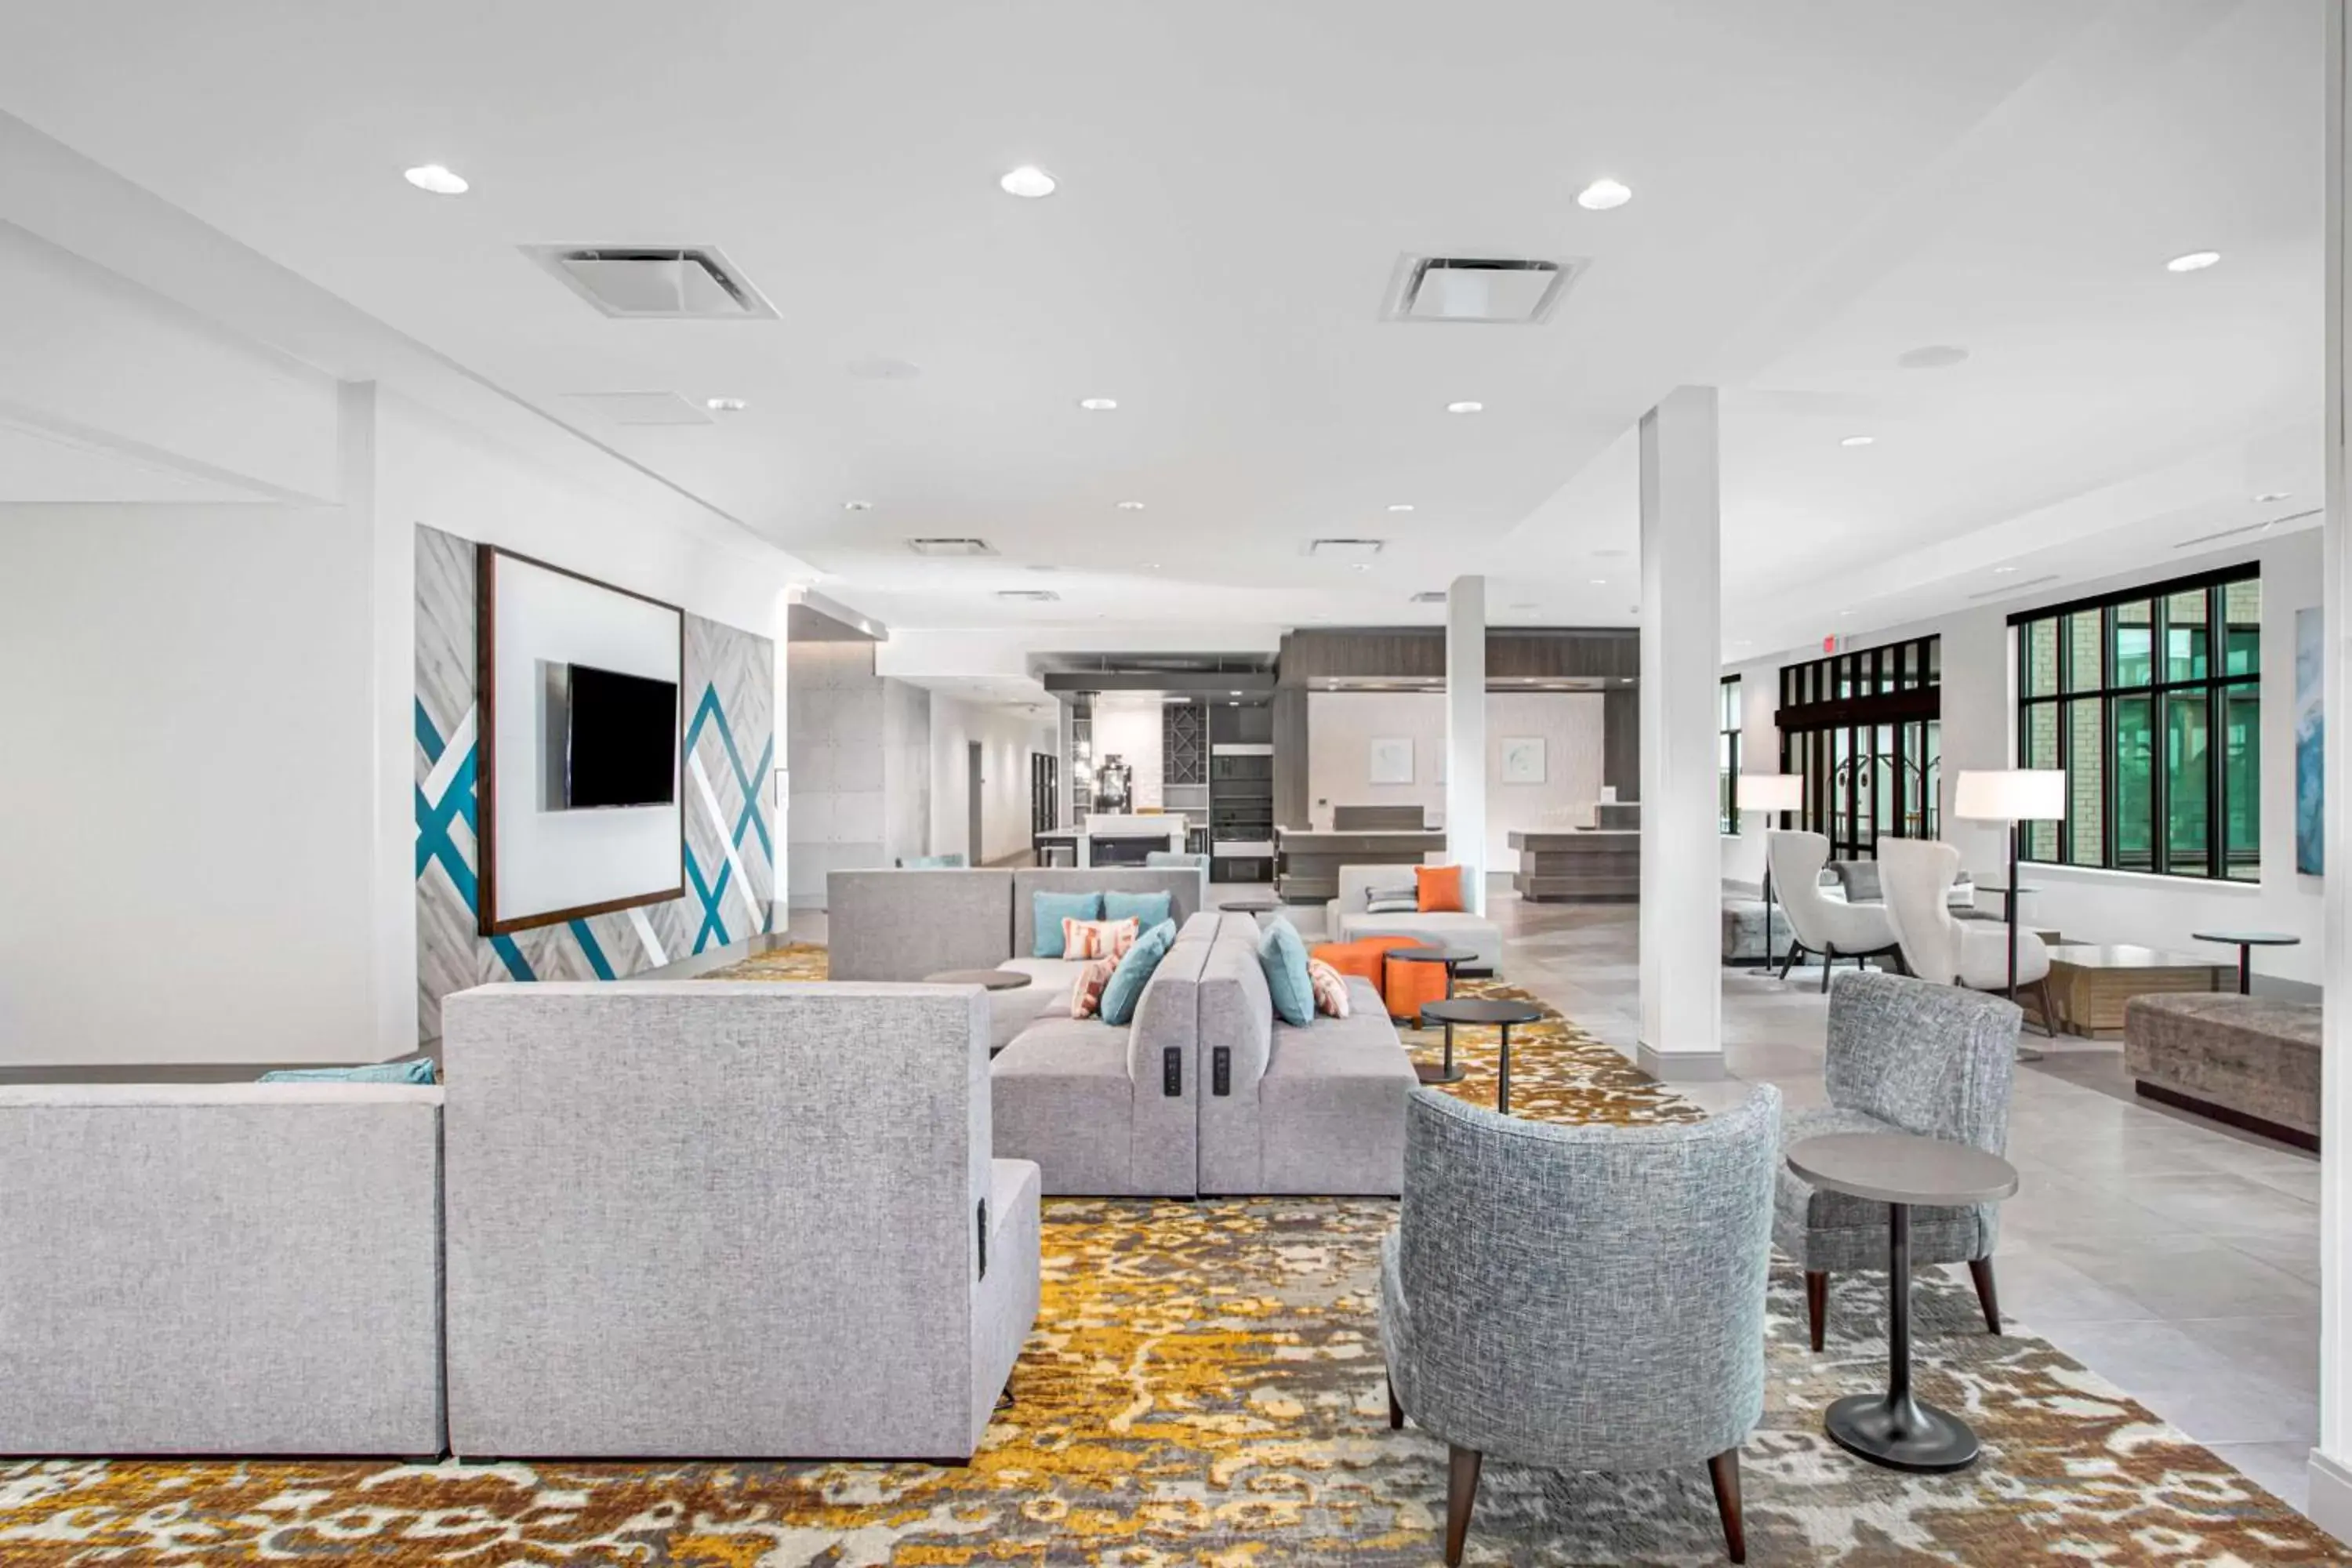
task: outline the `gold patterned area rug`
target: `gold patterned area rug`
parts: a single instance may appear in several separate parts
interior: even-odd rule
[[[1435,1563],[1444,1509],[1445,1449],[1415,1428],[1390,1432],[1377,1330],[1377,1247],[1397,1212],[1391,1201],[1283,1198],[1200,1203],[1049,1199],[1044,1215],[1044,1305],[1003,1409],[971,1467],[745,1463],[22,1462],[0,1466],[0,1565],[325,1561],[373,1563],[755,1568],[1101,1564],[1116,1568]],[[1987,1335],[1967,1287],[1930,1269],[1915,1288],[1918,1384],[1925,1396],[1965,1415],[1984,1439],[1984,1459],[1958,1476],[1906,1476],[1862,1464],[1827,1441],[1821,1415],[1832,1398],[1884,1385],[1882,1286],[1859,1274],[1838,1283],[1827,1354],[1807,1352],[1800,1277],[1780,1264],[1769,1281],[1767,1411],[1743,1450],[1749,1562],[1760,1564],[2225,1565],[2343,1563],[2351,1553],[2117,1390],[2030,1334]],[[1491,1564],[1714,1564],[1725,1558],[1704,1467],[1647,1474],[1569,1474],[1489,1464],[1469,1539],[1468,1561]],[[1697,1110],[1547,1008],[1542,1023],[1513,1032],[1513,1110],[1526,1116],[1634,1123],[1696,1120]],[[1491,1105],[1496,1066],[1491,1031],[1465,1030],[1456,1042],[1467,1076],[1451,1091]],[[728,978],[821,979],[822,949],[783,949],[727,973]],[[1536,1000],[1489,981],[1464,992]],[[1412,1035],[1416,1055],[1436,1051],[1437,1037]]]

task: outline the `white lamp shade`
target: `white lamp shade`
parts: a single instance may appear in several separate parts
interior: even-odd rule
[[[2061,769],[2023,769],[2016,770],[1966,770],[1958,774],[1953,812],[1960,819],[2010,823],[2063,819],[2067,813],[2067,773]]]
[[[1741,812],[1790,812],[1802,809],[1802,775],[1779,773],[1754,773],[1743,772],[1737,782],[1737,805]]]

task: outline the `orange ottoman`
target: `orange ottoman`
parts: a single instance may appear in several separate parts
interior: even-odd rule
[[[1419,940],[1409,936],[1389,935],[1362,938],[1351,942],[1319,945],[1312,949],[1309,956],[1326,963],[1343,974],[1361,975],[1382,992],[1385,1007],[1391,1017],[1417,1023],[1423,1005],[1445,996],[1445,972],[1443,966],[1418,963],[1391,965],[1382,959],[1389,951],[1423,945]]]

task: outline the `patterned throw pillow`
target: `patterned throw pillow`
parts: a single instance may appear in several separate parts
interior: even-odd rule
[[[1063,922],[1064,957],[1073,960],[1119,959],[1134,945],[1140,930],[1139,920],[1131,917],[1117,921],[1083,921],[1066,918]]]
[[[1307,965],[1317,1012],[1336,1018],[1347,1018],[1349,1015],[1349,998],[1344,976],[1329,963],[1321,960],[1310,958]]]
[[[1090,960],[1085,964],[1074,987],[1071,999],[1070,1015],[1075,1020],[1098,1016],[1102,994],[1117,967],[1117,961],[1105,957]]]
[[[1367,913],[1416,912],[1419,907],[1417,889],[1409,882],[1367,888]]]

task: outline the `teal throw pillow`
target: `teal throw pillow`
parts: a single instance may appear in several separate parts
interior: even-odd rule
[[[436,1083],[436,1064],[430,1057],[417,1057],[393,1061],[348,1067],[275,1070],[264,1073],[257,1082],[333,1081],[429,1085]]]
[[[1140,893],[1114,891],[1103,893],[1103,919],[1113,921],[1130,917],[1138,919],[1139,930],[1148,930],[1172,918],[1172,897],[1168,891]]]
[[[1268,922],[1259,939],[1258,958],[1264,970],[1276,1015],[1286,1023],[1299,1027],[1313,1024],[1315,1013],[1313,992],[1307,970],[1307,954],[1301,938],[1286,918],[1278,916]]]
[[[1130,1024],[1146,985],[1176,939],[1176,928],[1172,921],[1162,921],[1147,931],[1119,961],[1099,1000],[1099,1013],[1105,1023],[1121,1027]]]
[[[1034,930],[1033,957],[1056,959],[1066,957],[1062,922],[1066,918],[1089,921],[1102,919],[1103,896],[1097,892],[1066,894],[1040,891],[1034,893]]]

